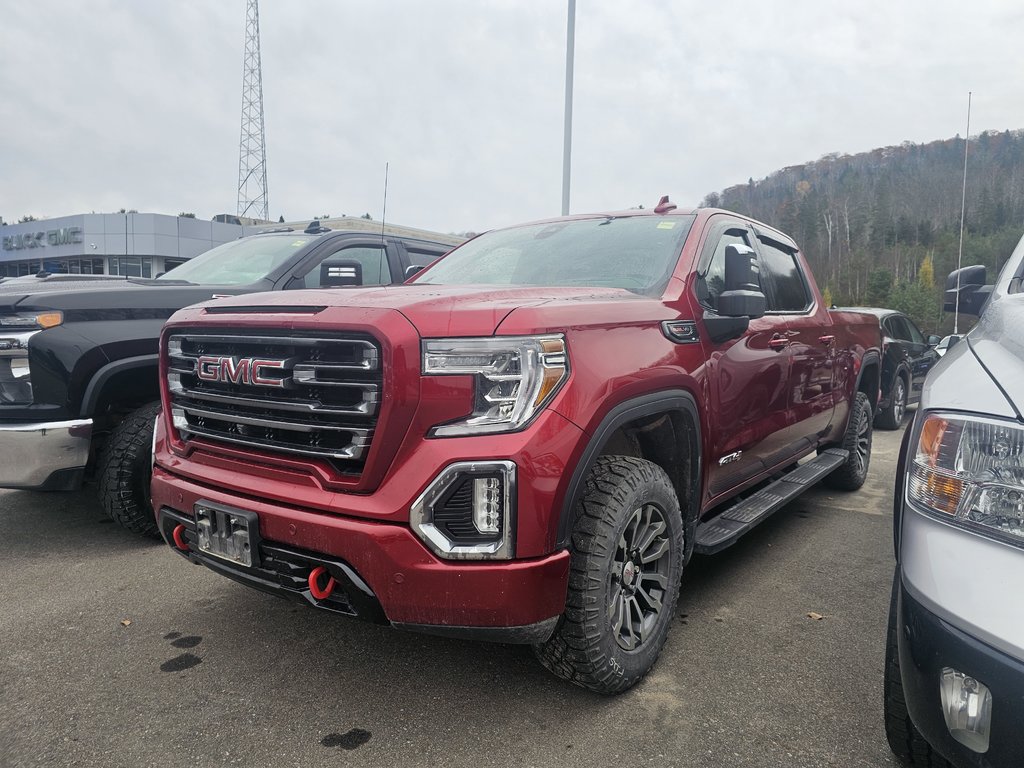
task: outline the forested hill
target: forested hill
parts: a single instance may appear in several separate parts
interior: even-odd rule
[[[814,162],[785,168],[762,179],[707,195],[701,206],[721,207],[750,215],[794,236],[805,252],[820,286],[837,305],[889,306],[909,312],[927,332],[945,330],[950,323],[941,316],[940,296],[943,279],[956,265],[960,222],[965,140],[959,137],[947,140],[882,148],[856,155],[829,154]],[[988,132],[971,138],[968,153],[967,196],[963,265],[985,263],[991,278],[1024,233],[1024,131]]]

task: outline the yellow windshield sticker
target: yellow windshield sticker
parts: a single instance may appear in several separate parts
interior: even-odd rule
[[[657,224],[657,229],[673,229],[676,223],[672,221],[662,221]]]
[[[292,243],[292,247],[300,247],[306,244],[306,240],[297,240]]]

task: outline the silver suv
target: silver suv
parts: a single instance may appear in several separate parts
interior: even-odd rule
[[[1024,598],[1024,334],[1024,242],[1022,238],[993,286],[985,285],[985,267],[969,267],[953,273],[947,281],[946,310],[958,307],[961,314],[981,315],[977,326],[946,353],[925,381],[919,409],[904,438],[897,472],[894,533],[897,564],[890,611],[885,673],[885,726],[890,747],[905,763],[915,766],[1024,766]]]

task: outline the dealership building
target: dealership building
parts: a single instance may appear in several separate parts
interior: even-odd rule
[[[36,274],[41,271],[53,273],[107,274],[141,277],[154,277],[211,248],[255,230],[238,224],[151,213],[117,213],[113,214],[85,214],[0,226],[0,277]]]

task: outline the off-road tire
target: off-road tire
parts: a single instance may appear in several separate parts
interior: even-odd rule
[[[889,430],[895,430],[901,427],[906,410],[908,397],[906,382],[901,375],[897,375],[894,381],[888,406],[880,411],[875,418],[875,425],[879,428]]]
[[[551,639],[533,648],[542,665],[561,678],[601,694],[617,694],[633,686],[652,668],[660,653],[674,618],[682,573],[684,545],[683,522],[676,493],[665,471],[653,462],[626,456],[606,456],[598,458],[586,481],[582,497],[576,509],[571,541],[571,561],[566,608]],[[639,564],[635,584],[654,584],[648,579],[661,578],[666,586],[659,596],[661,608],[637,625],[629,611],[628,628],[642,626],[640,643],[630,651],[619,644],[625,630],[622,614],[617,614],[620,629],[616,631],[613,615],[635,559]],[[660,519],[666,527],[642,550],[652,556],[664,546],[662,554],[644,564],[644,557],[626,556],[630,570],[613,575],[615,560],[623,550],[623,543],[640,537],[642,521]],[[642,615],[640,603],[650,606],[642,596],[635,601]],[[651,586],[645,592],[655,594],[660,590]],[[658,531],[657,524],[647,530]]]
[[[839,447],[847,450],[849,455],[845,462],[825,478],[824,482],[829,486],[838,490],[852,491],[860,489],[866,480],[870,463],[872,436],[872,409],[866,394],[857,391],[854,398],[846,431]]]
[[[898,649],[898,624],[897,609],[899,582],[898,570],[894,578],[890,605],[885,656],[883,691],[884,726],[887,740],[892,751],[905,765],[923,768],[952,768],[951,764],[936,752],[915,727],[909,716],[903,691]]]
[[[97,475],[99,496],[104,509],[113,520],[129,531],[156,538],[159,534],[151,504],[150,490],[151,470],[151,449],[154,421],[161,408],[160,403],[152,403],[138,409],[125,417],[110,435],[99,458]]]

